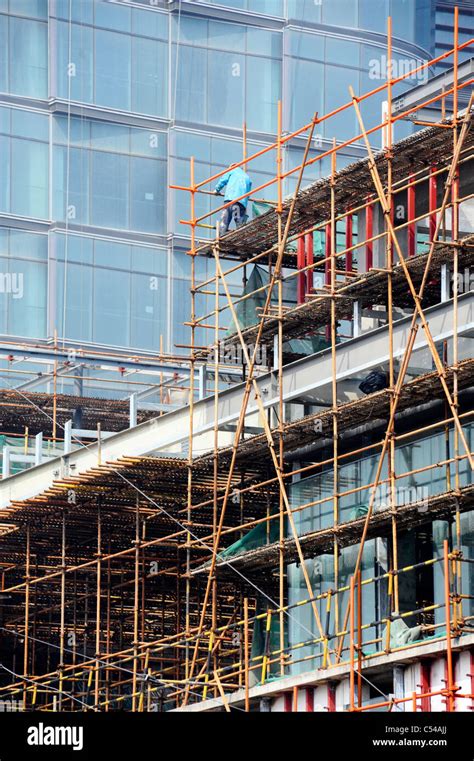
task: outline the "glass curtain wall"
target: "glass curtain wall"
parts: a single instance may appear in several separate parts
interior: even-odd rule
[[[50,339],[55,329],[75,341],[123,344],[131,348],[155,350],[162,335],[165,351],[177,351],[175,343],[188,343],[189,264],[185,256],[190,231],[178,222],[189,215],[187,195],[169,189],[169,183],[189,183],[189,156],[194,155],[198,180],[242,158],[242,125],[247,123],[249,155],[275,139],[278,99],[284,103],[284,131],[299,126],[313,115],[347,101],[347,87],[351,82],[357,90],[378,85],[368,77],[377,62],[382,73],[383,37],[379,47],[372,32],[384,33],[385,11],[393,12],[397,56],[410,58],[420,45],[430,48],[420,29],[429,27],[424,10],[430,2],[416,2],[416,15],[394,0],[316,3],[305,0],[214,0],[205,3],[193,2],[199,13],[171,9],[167,3],[125,3],[89,0],[0,0],[0,215],[5,239],[26,227],[31,241],[31,254],[23,248],[21,261],[2,274],[23,273],[26,309],[21,312],[12,294],[0,293],[3,333]],[[263,156],[251,168],[254,187],[276,174],[274,153]],[[304,138],[292,142],[285,151],[285,171],[301,161]],[[76,235],[92,246],[88,259],[75,261]],[[341,140],[354,128],[352,115],[334,126]],[[317,136],[312,155],[324,149],[333,136],[332,131]],[[308,170],[304,182],[328,174],[329,163]],[[151,263],[136,265],[133,251],[154,251]],[[197,213],[208,212],[215,201],[204,195],[198,197]],[[369,125],[380,116],[380,103],[363,112]],[[143,277],[157,277],[160,285],[155,292],[146,292]],[[47,246],[40,263],[34,246],[35,234]],[[359,145],[340,158],[340,166],[361,154]],[[70,255],[62,254],[60,240],[68,229]],[[275,185],[262,193],[269,201],[276,197]],[[106,286],[114,292],[100,300],[97,294]],[[285,193],[293,191],[295,176],[286,182]],[[118,313],[116,338],[111,329]],[[203,239],[210,235],[204,228],[198,232]],[[34,284],[29,274],[38,269]]]

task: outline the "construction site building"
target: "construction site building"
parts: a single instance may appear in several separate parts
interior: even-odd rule
[[[191,274],[188,357],[141,358],[156,376],[183,374],[172,409],[163,378],[153,386],[162,414],[119,401],[10,390],[0,400],[12,419],[6,433],[23,435],[21,447],[4,441],[4,469],[0,487],[0,705],[20,710],[115,711],[471,711],[474,705],[474,422],[474,294],[473,78],[459,56],[474,40],[459,41],[458,13],[455,9],[452,48],[414,70],[427,70],[448,59],[452,64],[437,92],[404,96],[404,83],[414,72],[393,72],[391,19],[387,30],[386,81],[368,93],[347,92],[347,102],[290,133],[282,132],[282,102],[278,102],[277,141],[249,156],[245,140],[241,163],[251,175],[252,162],[268,152],[275,160],[275,176],[252,189],[253,220],[221,237],[215,224],[226,202],[219,200],[212,212],[197,214],[199,194],[208,194],[224,171],[196,183],[194,158],[189,161],[189,184],[173,188],[189,195],[190,269]],[[314,133],[351,109],[357,127],[353,135],[313,155]],[[297,137],[305,140],[299,166],[283,171],[282,150]],[[366,129],[371,97],[385,99],[381,123]],[[330,174],[308,185],[304,172],[328,158]],[[339,167],[338,155],[354,143],[365,157]],[[395,142],[394,127],[408,119],[417,125],[413,134]],[[293,193],[284,198],[285,181],[292,177]],[[61,345],[53,347],[56,379]],[[110,356],[90,357],[106,366]],[[52,442],[45,455],[42,435]],[[384,147],[373,149],[375,133]],[[123,356],[125,369],[135,358]]]

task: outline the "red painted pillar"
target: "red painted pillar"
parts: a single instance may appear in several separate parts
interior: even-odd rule
[[[348,214],[346,217],[345,245],[346,250],[347,249],[353,246],[353,218],[352,214]],[[345,267],[346,271],[352,271],[353,263],[353,251],[348,251],[345,256]]]
[[[430,686],[431,682],[430,677],[430,663],[423,660],[420,664],[420,668],[421,682],[420,686],[422,694],[430,692]],[[421,697],[421,711],[431,711],[431,699],[428,695],[427,697]]]
[[[365,238],[367,242],[366,245],[366,271],[369,271],[373,266],[373,241],[369,240],[373,237],[373,200],[371,204],[369,197],[368,200],[368,204],[366,208],[366,213]]]
[[[328,684],[328,711],[331,712],[335,712],[336,710],[336,692],[335,685],[333,684]]]
[[[305,273],[300,271],[305,267],[305,241],[303,235],[297,239],[297,268],[299,271],[297,277],[297,303],[302,304],[305,299]]]
[[[325,281],[324,279],[325,285],[331,286],[331,269],[332,265],[331,256],[331,224],[327,223],[325,230]],[[326,341],[331,341],[331,329],[329,324],[327,324],[325,329],[325,333]]]
[[[407,190],[407,222],[409,223],[407,229],[408,257],[413,257],[416,253],[416,224],[411,220],[414,220],[416,215],[415,208],[415,185],[411,184],[415,178],[411,174],[410,179],[410,183]]]
[[[307,266],[314,264],[313,232],[311,232],[305,236],[306,265]],[[307,270],[306,275],[306,293],[311,293],[313,286],[313,270]]]
[[[331,282],[331,225],[330,223],[326,224],[325,233],[325,284],[330,286]]]
[[[435,209],[437,208],[437,176],[434,174],[435,170],[435,166],[432,166],[430,171],[429,186],[429,210],[430,214],[429,219],[429,241],[432,242],[436,228],[436,213]]]

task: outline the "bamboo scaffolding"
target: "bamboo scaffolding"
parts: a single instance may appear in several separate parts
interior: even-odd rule
[[[442,695],[449,711],[472,696],[461,692],[454,681],[453,638],[472,630],[472,616],[465,615],[470,596],[463,587],[462,522],[462,513],[473,508],[474,493],[464,474],[473,464],[467,433],[474,413],[462,405],[474,379],[472,360],[462,360],[458,275],[474,258],[472,238],[461,237],[459,207],[474,196],[460,191],[460,171],[472,162],[471,97],[465,115],[458,115],[459,92],[473,82],[458,84],[459,39],[456,11],[452,51],[414,69],[421,72],[450,55],[454,61],[454,86],[425,105],[441,100],[444,120],[426,131],[426,165],[411,167],[405,155],[423,145],[423,133],[399,149],[393,138],[394,125],[414,111],[393,112],[393,87],[415,72],[393,78],[391,19],[387,26],[387,82],[349,102],[288,135],[283,133],[282,104],[278,104],[275,143],[249,157],[244,123],[241,166],[251,168],[253,159],[275,150],[275,178],[252,191],[252,198],[274,183],[277,200],[261,221],[254,220],[239,233],[249,250],[231,249],[237,233],[201,242],[196,229],[228,206],[223,204],[204,217],[196,215],[196,195],[224,172],[197,183],[190,158],[190,185],[190,235],[191,305],[189,327],[189,383],[174,383],[161,373],[156,388],[162,403],[171,387],[188,391],[189,425],[181,458],[127,457],[104,463],[99,443],[97,466],[85,474],[61,475],[46,492],[1,510],[2,592],[12,600],[1,635],[6,640],[23,637],[20,672],[0,681],[1,697],[21,696],[23,708],[139,711],[177,707],[213,696],[230,713],[233,693],[240,688],[245,711],[253,709],[253,683],[268,684],[270,676],[286,677],[297,663],[334,675],[334,668],[347,668],[351,712],[409,704],[417,711],[426,697]],[[441,618],[427,628],[446,647],[447,688],[364,705],[362,686],[375,658],[387,653],[415,653],[424,640],[398,648],[391,638],[394,621],[424,620],[435,612]],[[340,398],[339,344],[347,334],[338,323],[365,289],[365,308],[383,308],[388,341],[388,388],[352,403]],[[327,409],[294,419],[284,394],[285,342],[298,334],[325,329],[331,361]],[[453,519],[452,550],[445,541],[443,555],[400,567],[399,531],[422,526],[436,517]],[[444,266],[452,267],[453,334],[440,359],[425,312],[429,279]],[[227,315],[236,326],[230,341],[242,351],[242,404],[234,426],[222,426],[220,400],[227,365],[219,357],[220,336],[228,336]],[[400,612],[400,580],[436,566],[444,573],[444,596]],[[358,118],[360,133],[309,158],[314,127],[351,108]],[[213,412],[210,449],[202,453],[197,442],[197,363],[206,364],[213,380]],[[399,194],[445,179],[441,202],[395,226],[392,213]],[[398,465],[398,449],[430,432],[445,437],[446,454],[418,467]],[[404,479],[431,478],[443,471],[447,489],[428,497],[427,516],[397,494]],[[366,540],[384,536],[391,559],[385,571],[364,579],[361,565]],[[288,309],[283,288],[296,277],[311,283],[313,274],[324,269],[328,278],[323,289],[309,288],[301,305]],[[325,255],[298,266],[291,246],[306,235],[327,232]],[[306,560],[326,552],[332,559],[333,586],[316,595]],[[425,253],[407,260],[401,243],[402,233],[426,222],[432,234]],[[410,380],[410,365],[421,324],[435,370]],[[388,113],[381,124],[366,130],[359,104],[386,91]],[[444,415],[397,430],[398,413],[412,413],[426,399],[443,407]],[[271,345],[272,400],[269,404],[257,383],[257,354],[263,344]],[[339,152],[362,138],[367,148],[368,163],[359,162],[356,174],[337,169]],[[375,473],[356,484],[347,481],[341,466],[362,455],[376,458]],[[328,494],[293,497],[292,483],[298,478],[328,474]],[[378,209],[383,209],[383,231],[353,238],[352,218]],[[255,528],[263,530],[267,543],[240,555],[221,558],[220,553]],[[411,321],[401,359],[394,356],[394,321],[411,298]],[[268,266],[269,282],[251,293],[233,293],[237,274],[246,288],[250,264]],[[301,190],[304,170],[330,155],[331,176],[316,188]],[[321,457],[312,462],[289,459],[304,444],[314,442],[315,419],[323,426]],[[389,609],[363,621],[365,595],[388,586]],[[298,641],[285,639],[285,627],[305,606],[315,624]],[[284,172],[283,151],[295,136],[307,140],[301,165]],[[259,295],[264,304],[253,327],[241,329],[237,309]],[[288,566],[298,562],[304,599],[289,604],[287,586]],[[49,375],[54,382],[52,437],[59,438],[63,396],[57,393],[58,361]],[[379,423],[371,443],[342,439],[370,418]],[[366,516],[347,520],[340,506],[370,494]],[[302,533],[305,517],[322,515],[328,507],[332,516],[331,528]],[[377,244],[384,254],[362,274],[356,259]],[[348,546],[357,546],[356,565],[349,575],[341,569],[340,554]],[[196,256],[212,257],[214,273],[198,283]],[[215,350],[212,359],[197,342],[198,330],[211,331]],[[265,629],[263,652],[254,654],[252,627]],[[375,510],[377,489],[388,487],[387,510]],[[296,188],[290,199],[283,200],[284,180],[297,174]],[[369,137],[384,133],[384,151],[375,156]],[[300,199],[322,201],[311,221]],[[210,298],[206,314],[198,315],[197,294]],[[27,452],[32,428],[26,417],[22,431]],[[344,248],[339,246],[340,227],[350,218]],[[350,177],[365,177],[357,199]],[[453,116],[446,119],[446,97],[453,95]],[[298,709],[298,689],[292,693],[293,709]],[[453,220],[447,241],[446,214]],[[278,643],[271,638],[278,624]],[[291,327],[296,312],[300,326]]]

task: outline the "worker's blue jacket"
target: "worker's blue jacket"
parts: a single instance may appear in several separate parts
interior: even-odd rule
[[[225,201],[234,201],[250,191],[252,187],[252,183],[249,177],[241,167],[237,167],[227,173],[220,179],[215,188],[215,192],[220,192],[225,186]],[[245,209],[247,206],[248,198],[244,198],[239,201]]]

